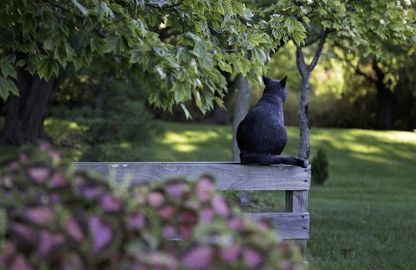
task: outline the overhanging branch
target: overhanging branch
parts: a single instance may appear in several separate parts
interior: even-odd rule
[[[322,29],[321,32],[318,47],[312,60],[310,65],[308,67],[309,71],[312,71],[316,66],[319,61],[320,57],[322,53],[323,47],[325,43],[328,32]]]

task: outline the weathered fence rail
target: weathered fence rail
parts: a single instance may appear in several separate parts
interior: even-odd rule
[[[311,172],[310,167],[304,168],[288,165],[272,165],[268,166],[244,165],[234,162],[123,162],[119,163],[113,162],[79,162],[75,164],[78,169],[86,169],[95,171],[105,176],[113,175],[118,183],[130,176],[132,184],[138,184],[180,176],[184,176],[193,181],[203,174],[209,174],[215,177],[218,190],[225,190],[268,191],[273,190],[285,192],[285,212],[275,212],[249,213],[253,219],[259,219],[263,217],[270,218],[281,239],[290,239],[297,240],[302,246],[306,247],[306,241],[309,237],[308,191],[310,186],[310,176]]]

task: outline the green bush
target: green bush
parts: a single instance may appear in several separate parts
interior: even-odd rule
[[[302,258],[297,249],[287,242],[277,242],[273,230],[264,222],[254,223],[245,218],[222,197],[215,191],[213,179],[206,176],[193,183],[178,179],[152,185],[128,188],[121,186],[113,186],[111,181],[104,181],[90,173],[76,171],[62,162],[60,155],[48,145],[42,145],[39,150],[28,154],[23,152],[19,158],[0,166],[0,269],[16,270],[53,269],[77,270],[90,269],[236,269],[302,269]],[[171,241],[178,237],[185,241]]]
[[[78,132],[69,131],[75,136],[65,136],[65,140],[55,140],[66,145],[84,145],[81,160],[88,161],[103,161],[114,160],[116,152],[98,148],[103,144],[119,144],[127,142],[131,142],[137,145],[144,143],[153,137],[161,128],[146,104],[147,95],[138,82],[131,75],[121,79],[116,78],[111,74],[98,74],[87,69],[84,75],[70,74],[61,84],[60,88],[52,97],[52,105],[49,114],[52,118],[58,118],[77,123],[80,128]]]
[[[319,148],[316,154],[312,160],[312,165],[311,163],[312,169],[312,182],[319,184],[323,184],[328,178],[328,167],[329,165],[327,156],[326,152],[323,148]]]

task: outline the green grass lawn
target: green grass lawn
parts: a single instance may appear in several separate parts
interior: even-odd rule
[[[322,147],[326,149],[330,164],[328,182],[321,186],[312,185],[309,197],[311,218],[311,237],[308,243],[309,254],[308,259],[312,266],[322,269],[416,269],[416,133],[390,131],[384,132],[353,129],[317,129],[312,129],[312,156],[317,148]],[[230,127],[205,125],[164,123],[165,131],[145,144],[122,142],[117,145],[108,145],[112,150],[121,152],[113,160],[184,161],[225,161],[231,159],[231,131]],[[74,123],[49,120],[47,130],[55,137],[59,138],[62,142],[74,140],[82,129]],[[281,197],[269,192],[261,195],[257,193],[253,196],[255,203],[252,207],[262,209],[281,205]],[[284,154],[291,155],[296,153],[298,132],[297,128],[288,128],[289,142]],[[71,147],[69,152],[75,160],[82,155],[84,145],[77,145],[76,149]],[[2,147],[0,157],[10,155],[16,150]],[[62,132],[63,127],[67,132]]]

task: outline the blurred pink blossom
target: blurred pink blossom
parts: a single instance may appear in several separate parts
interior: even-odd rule
[[[253,249],[247,248],[243,250],[243,259],[245,263],[245,264],[254,269],[259,266],[263,259],[261,254]]]
[[[64,224],[64,228],[69,236],[73,238],[75,241],[79,242],[83,241],[84,237],[84,235],[76,219],[72,217],[69,217]]]
[[[41,207],[36,207],[30,208],[24,212],[24,215],[27,220],[38,225],[44,225],[52,221],[53,217],[53,212],[51,208],[44,206],[39,206]]]
[[[106,212],[115,212],[120,210],[122,206],[121,204],[121,200],[120,199],[115,197],[111,194],[109,193],[105,193],[101,198],[100,204],[101,204],[102,209]]]
[[[228,263],[235,263],[238,259],[241,252],[241,247],[237,245],[230,245],[232,246],[227,246],[221,249],[221,251],[220,255],[223,260]]]
[[[106,224],[102,223],[100,219],[96,216],[92,216],[89,220],[89,227],[90,233],[92,237],[92,252],[94,255],[98,253],[100,251],[111,241],[112,237],[112,233],[110,228]]]
[[[229,214],[229,208],[227,203],[224,198],[219,195],[215,195],[213,199],[212,200],[212,207],[213,207],[216,214],[223,217]]]
[[[35,182],[39,184],[45,183],[47,181],[50,174],[50,169],[45,167],[33,167],[35,168],[30,168],[28,171],[28,173],[31,179]]]
[[[155,208],[157,208],[161,206],[164,203],[165,199],[164,195],[159,192],[151,192],[147,195],[146,199],[149,205]]]
[[[209,269],[209,268],[212,263],[213,258],[214,254],[212,247],[205,245],[201,246],[198,246],[192,249],[183,257],[182,262],[184,265],[192,269]]]

